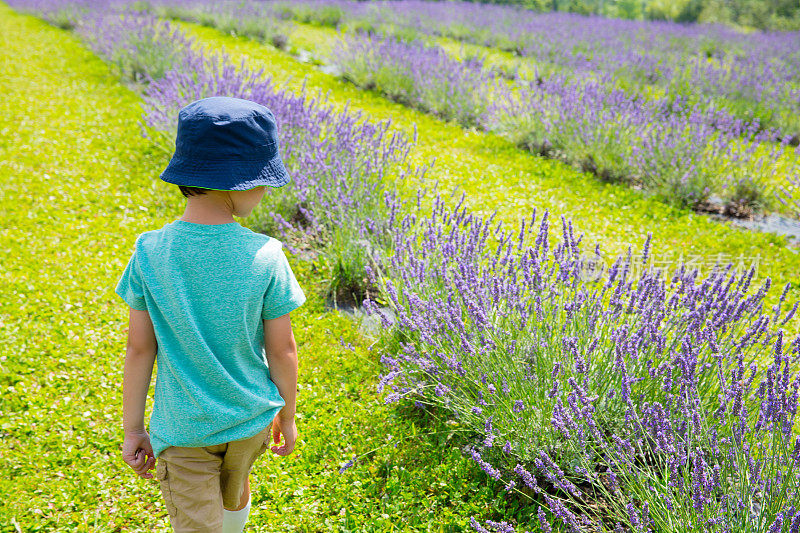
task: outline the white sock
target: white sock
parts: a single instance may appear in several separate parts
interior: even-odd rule
[[[247,521],[251,505],[251,498],[249,497],[246,505],[243,509],[236,511],[230,511],[226,509],[223,509],[223,520],[222,533],[240,533],[242,532]]]

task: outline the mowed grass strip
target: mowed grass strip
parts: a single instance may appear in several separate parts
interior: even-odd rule
[[[418,139],[409,159],[420,166],[436,161],[425,177],[426,182],[438,181],[442,193],[466,193],[465,204],[475,213],[488,216],[495,210],[506,229],[519,228],[521,219],[530,219],[533,209],[537,210],[537,222],[548,209],[552,236],[560,239],[561,231],[560,215],[572,220],[576,236],[583,233],[582,248],[589,256],[599,242],[607,267],[631,246],[635,258],[640,255],[648,232],[653,234],[649,264],[672,270],[680,260],[701,269],[700,278],[707,276],[715,262],[745,269],[755,264],[754,285],[760,285],[768,276],[773,284],[764,303],[772,307],[777,301],[786,283],[792,284],[786,299],[790,304],[800,299],[800,251],[784,237],[769,233],[749,231],[685,209],[673,208],[622,185],[604,183],[592,176],[559,162],[532,155],[497,135],[464,128],[390,101],[374,91],[364,91],[270,46],[249,39],[226,35],[215,29],[185,22],[175,22],[209,51],[225,51],[236,64],[244,58],[250,68],[264,68],[278,85],[298,92],[303,86],[312,94],[325,94],[336,108],[362,111],[369,120],[391,120],[395,128],[412,133],[416,125]],[[298,24],[291,34],[290,47],[314,50],[316,41],[323,53],[330,49],[334,37],[332,29]],[[403,185],[408,198],[413,198],[420,184],[409,177]],[[786,325],[789,332],[800,332],[800,319],[796,318]]]
[[[0,2],[0,55],[2,62],[0,113],[0,284],[0,362],[2,458],[0,532],[170,531],[156,479],[139,479],[122,460],[122,379],[128,310],[113,291],[139,232],[158,228],[180,216],[184,202],[177,190],[157,179],[167,159],[142,138],[139,127],[141,100],[112,74],[108,66],[83,47],[73,35],[29,16],[19,15]],[[330,273],[289,257],[309,301],[292,315],[300,360],[299,441],[295,454],[285,459],[264,455],[254,467],[249,531],[466,531],[469,516],[488,519],[513,516],[519,511],[472,461],[463,457],[458,447],[460,427],[418,420],[412,408],[404,415],[381,404],[375,393],[378,366],[368,338],[361,335],[350,320],[337,313],[324,312],[321,294]],[[375,449],[340,475],[342,462]],[[153,379],[146,412],[152,409]]]

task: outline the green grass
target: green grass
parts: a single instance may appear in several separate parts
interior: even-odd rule
[[[181,215],[183,199],[175,189],[156,178],[168,160],[140,134],[141,100],[112,74],[110,68],[82,46],[73,35],[28,16],[18,15],[0,2],[0,54],[4,71],[0,81],[0,215],[4,223],[0,232],[0,361],[2,461],[0,531],[168,531],[168,518],[155,480],[139,479],[122,460],[122,385],[127,309],[113,290],[140,232],[161,227]],[[256,463],[251,481],[253,500],[248,531],[465,531],[469,516],[490,519],[513,516],[519,511],[459,449],[461,428],[426,420],[413,410],[384,406],[374,392],[379,369],[373,343],[346,316],[324,311],[321,293],[329,274],[316,265],[289,257],[309,301],[292,315],[300,362],[299,438],[296,453],[284,459],[265,455]],[[344,460],[373,451],[343,474],[337,472]],[[147,406],[147,419],[152,405],[152,388]]]
[[[372,120],[392,120],[395,127],[410,133],[416,128],[419,140],[410,153],[410,160],[420,165],[436,162],[426,176],[427,181],[438,181],[444,194],[466,192],[465,204],[478,214],[488,216],[496,209],[498,220],[518,229],[521,218],[528,218],[536,208],[540,219],[545,209],[550,212],[552,237],[559,238],[561,233],[560,215],[572,220],[576,236],[583,233],[582,249],[590,252],[598,242],[609,266],[617,255],[624,255],[630,245],[635,256],[640,254],[648,232],[653,232],[651,259],[673,265],[680,257],[701,267],[701,276],[707,275],[716,258],[737,263],[740,256],[746,268],[757,261],[756,285],[771,277],[772,286],[765,300],[767,306],[775,304],[786,282],[791,284],[787,302],[800,301],[800,254],[796,247],[787,246],[788,239],[773,234],[748,231],[688,210],[673,208],[622,185],[608,184],[559,162],[538,157],[519,149],[508,141],[496,135],[463,128],[389,101],[374,92],[361,90],[271,47],[248,40],[225,35],[214,29],[185,23],[177,23],[209,50],[225,50],[236,63],[244,57],[251,67],[263,67],[279,85],[297,91],[304,85],[310,93],[325,93],[335,107],[361,111]],[[312,48],[316,34],[323,46],[329,46],[332,30],[299,25],[292,33],[291,47]],[[409,198],[413,197],[419,186],[412,178],[402,184]],[[800,319],[796,318],[786,327],[789,332],[800,332]]]

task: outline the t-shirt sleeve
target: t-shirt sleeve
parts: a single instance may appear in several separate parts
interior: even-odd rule
[[[144,295],[144,288],[136,252],[135,249],[116,287],[115,292],[132,308],[138,310],[147,310]]]
[[[270,320],[284,315],[300,307],[306,300],[306,296],[296,279],[285,254],[281,248],[278,253],[271,281],[265,293],[262,314],[262,319]]]

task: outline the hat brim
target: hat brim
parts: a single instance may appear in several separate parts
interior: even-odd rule
[[[281,159],[278,155],[270,160],[201,160],[174,155],[160,177],[163,181],[177,185],[198,187],[219,190],[246,190],[261,186],[280,187],[288,183],[290,179]]]

